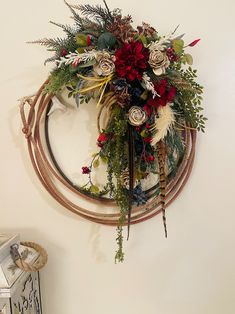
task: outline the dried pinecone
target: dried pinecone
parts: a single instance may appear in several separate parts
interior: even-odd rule
[[[108,31],[112,33],[116,38],[122,42],[127,42],[133,39],[136,33],[137,33],[135,29],[133,28],[131,24],[132,22],[132,17],[129,15],[125,17],[120,16],[122,15],[118,15],[114,17],[114,22],[108,26]]]
[[[113,81],[111,85],[111,90],[115,93],[117,101],[118,104],[122,107],[129,106],[131,101],[131,96],[128,91],[129,87],[125,79],[117,79]]]
[[[156,34],[157,34],[157,31],[152,27],[148,24],[144,22],[142,22],[142,26],[138,26],[137,28],[139,32],[139,34],[142,34],[147,37],[151,37]]]

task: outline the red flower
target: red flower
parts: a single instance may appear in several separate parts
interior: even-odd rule
[[[82,174],[89,174],[91,171],[89,167],[85,166],[83,167],[82,168]]]
[[[144,140],[145,143],[151,143],[152,139],[151,137],[145,137]]]
[[[167,100],[170,102],[172,102],[174,100],[176,91],[175,87],[171,86],[168,92],[167,96]]]
[[[108,140],[108,136],[104,133],[101,133],[98,138],[97,141],[100,142],[106,142]]]
[[[115,63],[116,71],[120,78],[121,77],[125,77],[128,81],[132,81],[136,79],[141,79],[144,71],[147,68],[148,64],[147,62],[149,57],[149,51],[148,49],[144,47],[142,43],[138,41],[132,41],[128,43],[124,43],[124,44],[121,48],[116,51],[115,56],[116,58]]]
[[[146,157],[147,161],[152,162],[155,160],[155,157],[151,155],[149,155]]]
[[[160,82],[155,84],[154,87],[157,93],[157,96],[153,99],[154,98],[150,98],[147,102],[147,106],[158,108],[160,106],[165,106],[168,102],[172,102],[173,101],[175,97],[176,91],[175,87],[171,86],[168,89],[167,85],[167,81],[164,79],[163,78]]]
[[[152,108],[146,104],[146,106],[145,104],[143,108],[144,110],[150,118],[151,114],[152,114]]]
[[[101,133],[98,138],[97,140],[97,144],[101,149],[105,143],[108,139],[108,137],[105,133]]]

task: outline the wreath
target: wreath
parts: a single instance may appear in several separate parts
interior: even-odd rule
[[[21,110],[24,126],[23,131],[28,139],[30,155],[35,169],[42,183],[55,199],[69,209],[88,219],[100,223],[117,226],[117,242],[118,246],[114,260],[122,263],[124,259],[123,244],[123,227],[127,225],[127,238],[129,237],[130,225],[148,219],[161,212],[166,238],[167,232],[165,209],[177,196],[188,179],[193,164],[197,131],[204,131],[206,119],[203,115],[201,106],[203,87],[196,82],[197,71],[192,68],[193,58],[187,51],[197,44],[199,39],[188,44],[184,44],[183,35],[177,35],[178,27],[167,36],[161,36],[151,25],[144,23],[136,28],[132,26],[131,15],[123,16],[120,9],[110,10],[104,0],[104,7],[97,5],[71,5],[65,2],[72,14],[74,22],[73,26],[50,22],[63,29],[66,34],[66,38],[46,39],[33,41],[46,47],[55,54],[44,63],[54,62],[55,66],[48,79],[40,89],[34,99],[23,99]],[[62,90],[66,90],[69,97],[73,97],[78,107],[85,106],[92,98],[96,101],[98,109],[97,124],[99,135],[97,139],[97,152],[92,155],[90,164],[82,166],[81,173],[88,178],[86,184],[80,186],[72,184],[61,169],[51,148],[48,128],[49,118],[48,114]],[[120,211],[111,213],[96,213],[82,208],[69,201],[55,186],[52,176],[75,193],[96,202],[115,204]],[[101,163],[106,165],[107,183],[101,187],[93,181],[94,174]],[[41,140],[40,125],[41,119],[44,119],[47,149],[50,159],[46,156]],[[27,119],[24,112],[24,106],[27,102],[31,105]]]

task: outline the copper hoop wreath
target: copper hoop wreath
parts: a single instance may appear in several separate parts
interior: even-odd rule
[[[71,184],[58,169],[58,165],[55,165],[55,160],[49,160],[45,152],[41,139],[41,129],[40,125],[43,120],[45,126],[45,113],[49,106],[53,95],[43,93],[44,86],[48,83],[48,79],[41,87],[32,101],[24,102],[20,105],[20,109],[23,126],[22,130],[27,140],[29,154],[34,169],[40,181],[53,198],[59,202],[63,206],[74,213],[88,220],[102,224],[113,226],[118,225],[119,216],[119,212],[111,213],[106,213],[96,212],[83,208],[72,202],[64,195],[59,190],[55,182],[60,183],[69,190],[77,195],[95,203],[106,205],[111,205],[115,208],[118,208],[114,201],[107,198],[99,197],[95,197],[85,194]],[[195,130],[186,129],[185,136],[185,141],[186,147],[183,159],[179,165],[175,176],[168,182],[166,192],[166,208],[172,203],[180,193],[185,185],[190,175],[193,165],[195,154],[196,134]],[[131,224],[135,224],[144,221],[153,217],[161,212],[160,207],[161,203],[158,196],[151,195],[151,189],[148,190],[149,196],[149,200],[147,204],[133,208],[131,218]],[[26,102],[30,107],[26,118],[25,107]]]

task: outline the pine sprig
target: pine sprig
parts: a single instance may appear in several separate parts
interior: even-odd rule
[[[63,29],[63,30],[68,36],[72,37],[76,35],[79,31],[79,28],[76,26],[66,25],[68,24],[64,25],[63,24],[52,21],[50,21],[50,23]]]
[[[83,18],[81,17],[80,16],[74,9],[72,5],[71,5],[65,0],[64,1],[64,2],[71,12],[73,16],[72,17],[74,20],[77,26],[81,28],[82,30],[83,26]]]
[[[95,6],[88,4],[84,5],[75,5],[71,7],[78,10],[84,15],[84,16],[95,19],[97,21],[102,22],[106,25],[107,23],[111,23],[113,20],[113,18],[106,4],[106,7],[104,8],[99,5],[95,5]]]

